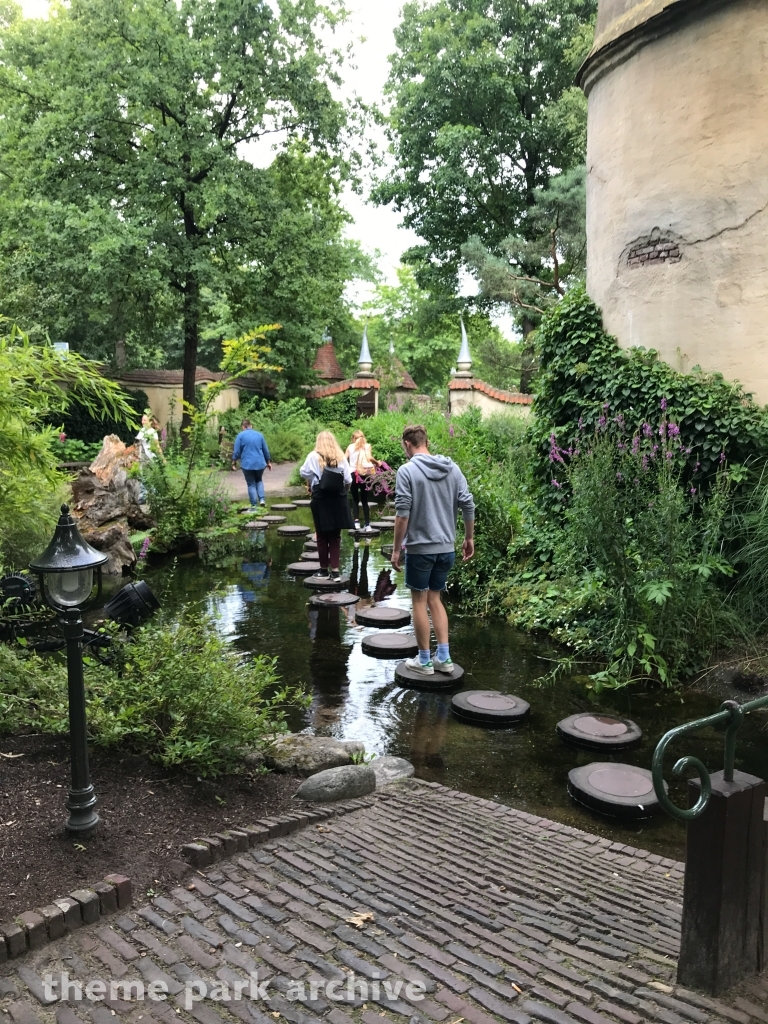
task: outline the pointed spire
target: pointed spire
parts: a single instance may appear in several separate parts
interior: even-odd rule
[[[460,319],[461,331],[461,345],[457,363],[458,373],[461,375],[471,376],[472,359],[469,348],[468,338],[462,316]]]
[[[358,361],[358,376],[370,376],[372,371],[372,358],[370,352],[367,335],[367,323],[364,328],[360,355]]]

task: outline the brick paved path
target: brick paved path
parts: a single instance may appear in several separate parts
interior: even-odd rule
[[[356,810],[251,849],[189,876],[182,885],[126,915],[88,927],[0,968],[0,1024],[121,1024],[168,1024],[180,1020],[202,1024],[320,1024],[433,1024],[524,1024],[528,1021],[562,1024],[763,1024],[768,1021],[768,979],[757,980],[720,1002],[684,991],[674,984],[682,889],[683,865],[499,805],[413,780],[356,802]],[[46,1005],[41,977],[64,970],[71,978],[164,981],[170,994],[167,1002],[132,1003],[120,997],[91,1005],[74,1000]],[[185,1008],[184,984],[198,992],[217,981],[231,987],[257,970],[260,983],[268,977],[270,1001],[246,998],[225,1003],[210,998]],[[365,1001],[345,988],[349,974],[370,985]],[[344,1002],[330,998],[325,986],[334,979]],[[303,1001],[296,1001],[297,982],[303,982]],[[423,981],[426,993],[421,999],[415,981]]]

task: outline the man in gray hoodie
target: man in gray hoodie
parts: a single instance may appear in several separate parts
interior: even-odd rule
[[[402,443],[409,461],[397,471],[395,500],[396,516],[392,561],[395,570],[400,572],[403,543],[407,549],[405,559],[405,583],[411,591],[414,627],[419,649],[418,657],[405,660],[406,667],[420,674],[431,675],[436,671],[451,674],[454,667],[450,657],[447,613],[440,597],[454,562],[457,516],[460,509],[464,520],[463,560],[468,560],[474,555],[474,528],[475,506],[464,475],[449,457],[429,454],[427,434],[423,426],[406,426],[402,435]],[[433,660],[430,645],[430,615],[437,642],[437,653]]]

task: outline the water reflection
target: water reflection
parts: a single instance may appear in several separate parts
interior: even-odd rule
[[[569,679],[542,690],[535,681],[549,669],[552,651],[543,643],[515,632],[499,618],[462,617],[451,611],[451,655],[466,671],[461,689],[491,688],[523,697],[532,704],[530,720],[515,729],[489,730],[459,722],[450,713],[450,693],[425,693],[399,687],[394,678],[394,662],[370,658],[362,653],[360,639],[369,630],[354,623],[355,608],[316,608],[308,604],[309,591],[284,568],[301,557],[302,541],[269,533],[252,538],[248,554],[216,568],[202,566],[195,560],[180,560],[155,570],[152,588],[163,589],[165,605],[203,598],[226,636],[243,652],[277,657],[279,670],[285,680],[304,682],[313,696],[310,710],[294,714],[290,727],[364,742],[369,753],[401,755],[413,761],[418,776],[490,798],[672,856],[681,855],[685,829],[663,816],[644,823],[627,825],[599,817],[573,803],[566,793],[567,772],[573,767],[611,758],[566,746],[555,734],[556,721],[574,713],[587,710],[623,714],[636,720],[645,733],[640,747],[615,759],[649,767],[655,743],[668,728],[717,709],[715,700],[704,695],[657,692],[591,694]],[[395,575],[380,551],[379,539],[355,545],[345,538],[341,563],[362,606],[376,600],[408,608],[409,600],[400,574]],[[754,715],[742,729],[737,752],[737,768],[764,778],[768,772],[768,747]],[[700,757],[713,771],[722,767],[722,736],[710,730],[690,737],[684,748],[671,752],[667,778],[671,781],[671,762],[685,753]],[[672,782],[672,794],[678,804],[685,804],[685,786]],[[306,510],[291,514],[291,522],[310,522]]]

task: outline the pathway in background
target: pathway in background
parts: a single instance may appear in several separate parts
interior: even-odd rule
[[[768,993],[765,975],[718,1000],[698,996],[675,985],[684,865],[555,822],[430,783],[412,780],[337,806],[344,816],[320,817],[288,835],[262,842],[189,876],[167,895],[159,896],[110,923],[101,922],[0,967],[0,1021],[6,1024],[139,1024],[237,1024],[379,1024],[704,1024],[765,1024]],[[48,972],[78,980],[163,981],[171,995],[167,1002],[137,1004],[118,998],[99,1004],[43,1005],[42,977]],[[211,992],[216,982],[245,989],[245,1000],[185,1002],[184,985],[196,993]],[[282,817],[257,824],[254,837],[278,834],[296,823]],[[247,998],[249,976],[257,972],[270,1002]],[[407,983],[425,982],[426,998],[417,998]],[[236,845],[236,838],[220,835],[205,843]],[[367,988],[361,993],[346,985],[350,977]]]
[[[302,496],[305,488],[288,488],[288,481],[297,463],[292,461],[278,464],[274,464],[272,471],[265,470],[263,478],[267,495],[280,494],[295,490],[298,497],[301,492]],[[230,471],[223,474],[225,488],[234,499],[246,501],[248,497],[246,484],[242,471],[238,469],[234,472]]]

